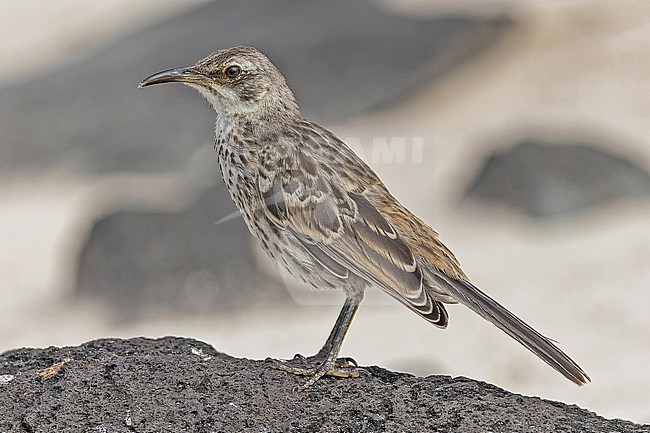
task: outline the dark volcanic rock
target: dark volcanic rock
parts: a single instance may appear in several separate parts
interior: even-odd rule
[[[267,53],[286,75],[305,113],[316,120],[344,118],[411,93],[425,80],[434,79],[473,54],[493,45],[509,26],[507,19],[483,20],[476,18],[424,18],[415,20],[390,14],[370,0],[291,1],[287,0],[241,0],[210,3],[130,36],[96,54],[57,71],[46,71],[37,79],[0,91],[0,171],[51,168],[86,171],[127,170],[166,170],[178,168],[196,148],[212,141],[214,115],[196,95],[179,85],[137,91],[137,83],[147,76],[162,69],[190,64],[217,49],[243,44],[254,45]]]
[[[174,213],[121,212],[103,217],[93,227],[79,258],[77,295],[101,300],[103,304],[112,306],[122,319],[128,320],[149,313],[158,314],[170,311],[190,313],[227,309],[287,299],[288,293],[280,279],[272,279],[258,267],[254,250],[253,239],[224,187],[221,183],[198,196],[196,202],[183,212]],[[214,224],[220,219],[234,213],[235,217],[220,224]]]
[[[270,369],[263,362],[233,358],[215,351],[210,345],[194,340],[168,337],[163,339],[96,340],[77,347],[16,350],[0,355],[0,375],[13,375],[14,379],[0,386],[0,431],[5,432],[256,432],[495,432],[591,432],[648,432],[650,427],[619,420],[608,420],[575,406],[512,394],[495,386],[461,377],[433,376],[422,378],[371,367],[358,379],[323,379],[306,392],[293,393],[291,389],[305,379]],[[51,378],[42,377],[39,372],[66,358],[70,359]]]
[[[572,144],[554,145],[533,140],[526,140],[513,147],[488,158],[480,173],[466,192],[466,198],[506,205],[532,217],[548,218],[562,216],[589,209],[616,199],[646,197],[650,196],[650,175],[640,167],[632,162],[593,147],[581,144]]]

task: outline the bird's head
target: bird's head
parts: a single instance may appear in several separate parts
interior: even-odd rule
[[[293,95],[280,72],[265,55],[253,47],[240,46],[217,51],[213,53],[191,66],[169,69],[149,76],[139,84],[140,88],[157,84],[176,82],[183,83],[197,90],[205,97],[218,113],[226,117],[241,115],[256,115],[260,118],[294,114],[298,114],[298,108]]]

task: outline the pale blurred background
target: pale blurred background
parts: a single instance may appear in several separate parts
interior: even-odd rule
[[[4,0],[0,8],[0,351],[26,346],[75,345],[94,338],[177,335],[199,338],[230,354],[258,359],[314,353],[325,341],[343,299],[339,294],[311,293],[281,279],[253,243],[240,218],[228,219],[235,209],[220,182],[211,141],[214,115],[197,95],[178,85],[136,90],[139,80],[161,69],[190,64],[211,51],[238,44],[253,44],[267,53],[285,74],[305,114],[337,133],[362,154],[401,201],[440,232],[475,283],[563,347],[590,375],[594,383],[578,389],[506,336],[463,307],[450,305],[450,329],[439,331],[381,293],[369,292],[341,353],[362,363],[418,374],[466,375],[516,392],[577,404],[605,416],[650,424],[650,55],[650,3],[642,1],[418,1],[396,0],[345,2],[154,0],[100,2],[83,0]]]

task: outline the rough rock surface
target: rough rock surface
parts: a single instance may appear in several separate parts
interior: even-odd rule
[[[649,432],[650,427],[619,420],[608,420],[575,406],[512,394],[495,386],[461,377],[433,376],[423,378],[372,367],[359,379],[323,379],[306,392],[293,393],[291,389],[305,379],[269,369],[263,362],[235,358],[219,353],[205,343],[189,339],[168,337],[154,340],[138,338],[128,340],[110,339],[92,341],[77,347],[16,350],[0,354],[0,432],[349,432],[578,432]],[[64,365],[43,371],[66,359]]]

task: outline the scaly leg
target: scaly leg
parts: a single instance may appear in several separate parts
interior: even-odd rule
[[[298,354],[290,361],[267,359],[271,364],[272,368],[298,375],[312,376],[305,383],[297,388],[298,392],[307,389],[322,377],[326,375],[338,377],[358,377],[359,373],[356,367],[356,362],[350,358],[337,358],[344,339],[360,303],[360,299],[348,297],[326,342],[317,354],[308,358]]]

